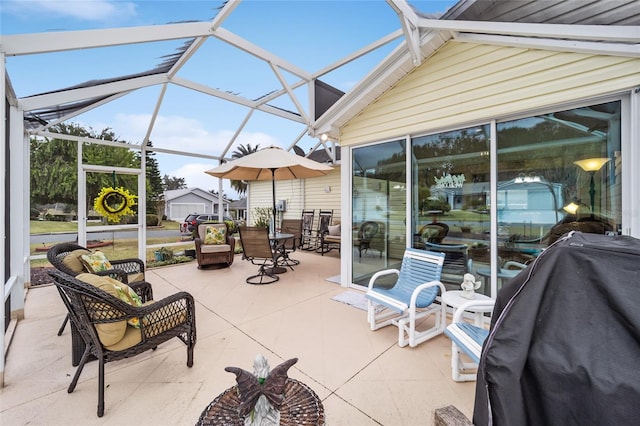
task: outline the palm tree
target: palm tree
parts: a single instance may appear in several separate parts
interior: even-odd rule
[[[254,148],[249,144],[244,145],[240,144],[236,150],[232,152],[231,157],[237,159],[245,156],[255,152],[259,150],[260,145],[258,143]],[[230,183],[232,188],[239,194],[245,194],[247,190],[247,182],[240,180],[231,180]]]

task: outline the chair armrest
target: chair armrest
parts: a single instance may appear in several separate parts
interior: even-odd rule
[[[423,291],[432,287],[439,287],[440,291],[441,298],[446,292],[444,285],[439,281],[431,281],[422,284],[418,286],[413,290],[410,301],[410,307],[415,307],[416,305],[417,299],[421,291]]]
[[[452,323],[461,322],[463,316],[465,312],[491,312],[495,304],[495,300],[471,300],[464,303],[457,308],[452,319]]]
[[[528,266],[525,264],[520,262],[514,261],[508,261],[503,265],[502,269],[524,269]]]
[[[368,287],[370,290],[374,288],[375,281],[380,277],[388,275],[395,274],[397,278],[401,272],[397,269],[388,269],[386,270],[379,271],[373,274],[369,281],[369,283]]]
[[[114,269],[119,269],[123,270],[128,274],[141,273],[145,273],[145,267],[144,263],[141,259],[133,258],[128,259],[121,259],[110,261]]]
[[[189,323],[195,326],[195,303],[192,295],[186,292],[179,292],[142,307],[137,307],[132,310],[135,317],[142,318],[140,322],[142,331],[144,338],[152,337],[174,327],[185,323]]]
[[[197,252],[200,252],[200,248],[202,244],[202,241],[199,236],[194,238],[195,247]]]
[[[95,275],[104,276],[106,276],[117,280],[125,284],[128,284],[128,275],[125,270],[119,269],[111,269],[104,271],[96,272]]]
[[[227,239],[226,237],[227,245],[228,243],[231,247],[231,251],[234,252],[235,252],[235,243],[236,241],[234,237],[229,234],[227,234]]]
[[[151,284],[147,282],[143,281],[139,281],[128,284],[130,288],[132,288],[140,297],[143,303],[153,300],[153,293]]]

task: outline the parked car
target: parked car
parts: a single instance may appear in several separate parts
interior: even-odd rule
[[[180,233],[192,233],[200,224],[211,221],[218,221],[218,214],[202,214],[194,213],[187,216],[184,221],[180,226]],[[234,222],[232,218],[226,215],[222,217],[224,221],[229,221]]]

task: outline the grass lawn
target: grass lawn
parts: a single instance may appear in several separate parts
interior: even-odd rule
[[[30,234],[32,234],[66,232],[76,232],[78,227],[77,222],[40,221],[32,220],[30,222]],[[162,222],[162,229],[179,231],[179,222],[166,220]],[[103,225],[100,223],[89,222],[87,226],[98,226]]]
[[[138,258],[138,239],[118,239],[111,245],[105,246],[98,248],[101,251],[110,259],[115,259]],[[77,232],[77,223],[73,222],[37,221],[30,221],[30,234],[43,234],[63,232]],[[183,251],[187,249],[194,249],[194,243],[186,237],[181,238],[176,232],[176,236],[157,238],[147,238],[147,245],[167,244],[185,241],[189,243],[184,245],[169,247],[175,252]],[[163,221],[162,225],[164,230],[179,230],[179,223],[172,221]],[[46,259],[36,259],[31,261],[31,267],[50,266]],[[150,263],[155,260],[154,252],[157,248],[149,248],[146,252],[146,260]],[[30,255],[45,254],[45,252],[37,252],[35,247],[41,247],[42,243],[30,244]]]

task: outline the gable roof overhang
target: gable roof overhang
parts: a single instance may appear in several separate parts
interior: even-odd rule
[[[640,58],[640,10],[634,0],[619,0],[614,8],[610,7],[603,14],[602,4],[573,2],[562,2],[549,10],[544,10],[542,2],[505,0],[500,2],[477,2],[473,0],[463,0],[440,19],[428,19],[410,11],[400,2],[388,0],[400,16],[407,41],[394,50],[380,65],[373,70],[351,91],[332,106],[315,124],[309,133],[315,136],[325,135],[330,139],[339,140],[341,128],[380,96],[391,88],[401,79],[435,53],[448,41],[507,46],[536,49],[631,57]],[[575,24],[578,15],[585,24]],[[419,50],[414,44],[419,33]]]

